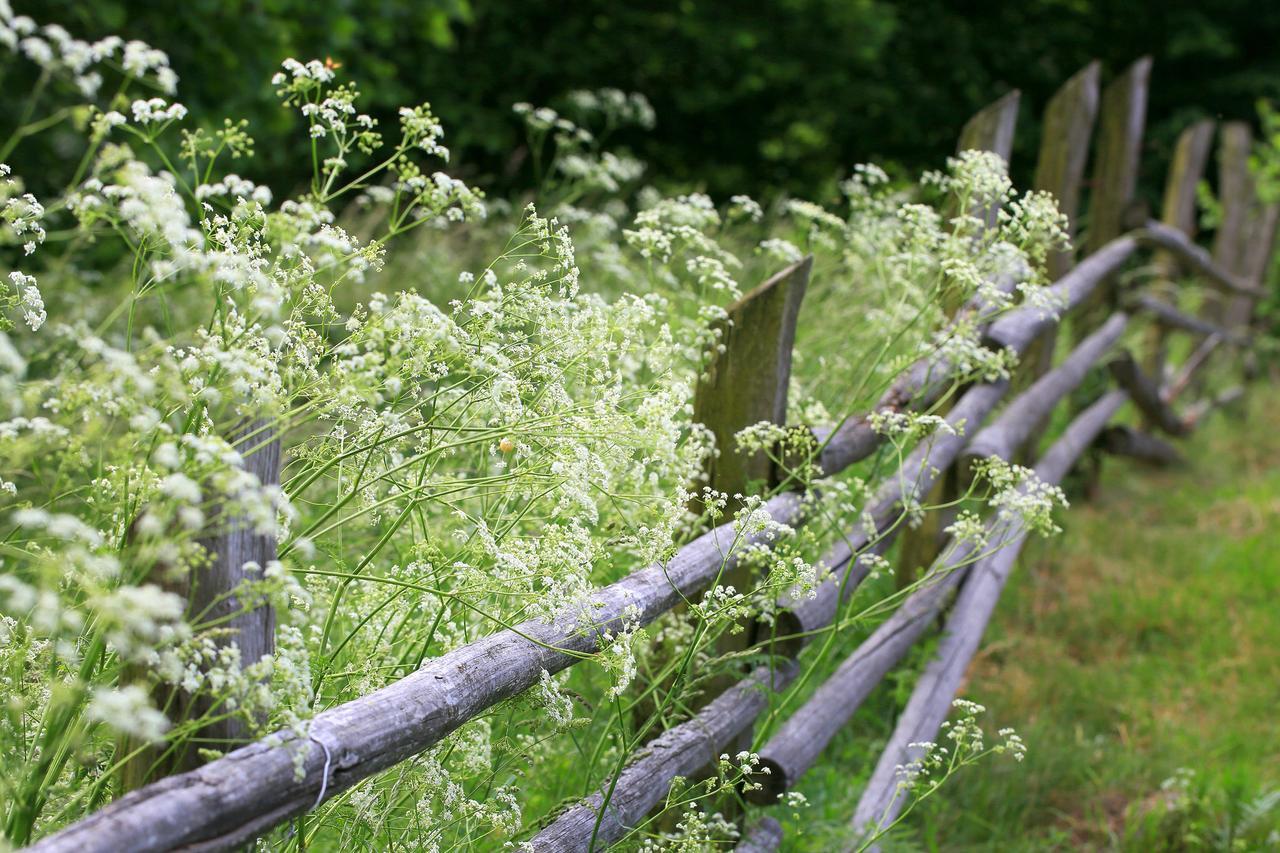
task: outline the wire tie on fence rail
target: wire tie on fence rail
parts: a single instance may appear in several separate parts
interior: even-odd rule
[[[322,775],[322,783],[316,800],[310,810],[313,810],[319,807],[323,801],[328,786],[330,771],[332,760],[330,748],[325,742],[308,731],[308,738],[321,746],[325,754],[325,762]]]

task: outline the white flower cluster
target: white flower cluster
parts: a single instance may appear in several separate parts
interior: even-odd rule
[[[1046,536],[1061,532],[1053,517],[1053,509],[1069,505],[1062,488],[1041,481],[1033,470],[1010,463],[993,456],[980,460],[974,464],[974,476],[990,485],[992,493],[987,502],[997,511],[1000,518],[1007,520],[1017,519],[1029,530]]]
[[[104,78],[99,66],[118,64],[129,78],[150,80],[170,95],[176,90],[178,78],[171,68],[166,54],[140,41],[125,41],[117,36],[108,36],[95,42],[88,42],[72,37],[65,28],[55,24],[40,26],[29,17],[15,15],[8,0],[0,0],[0,44],[22,55],[48,71],[68,77],[85,98],[95,97],[102,86]]]
[[[132,102],[131,111],[135,122],[142,125],[155,124],[165,124],[169,122],[183,119],[187,114],[187,109],[181,103],[174,103],[170,104],[163,99],[158,97],[144,100],[139,99]]]

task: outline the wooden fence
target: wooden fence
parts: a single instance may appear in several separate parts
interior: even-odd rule
[[[797,655],[816,634],[839,623],[841,606],[868,573],[866,555],[883,553],[899,531],[903,505],[920,499],[975,457],[1017,458],[1033,450],[1045,422],[1138,321],[1149,323],[1154,354],[1144,366],[1124,352],[1106,364],[1117,387],[1080,411],[1034,466],[1042,481],[1057,484],[1090,447],[1166,463],[1178,453],[1154,432],[1183,436],[1213,407],[1239,395],[1236,388],[1179,410],[1173,406],[1214,351],[1226,345],[1244,349],[1280,211],[1259,202],[1247,168],[1248,126],[1223,124],[1218,158],[1223,219],[1210,252],[1194,244],[1194,192],[1208,160],[1214,125],[1199,121],[1183,133],[1170,169],[1160,221],[1146,221],[1134,199],[1151,62],[1142,58],[1100,92],[1101,67],[1095,62],[1070,79],[1048,105],[1035,184],[1056,194],[1074,227],[1085,220],[1083,259],[1066,252],[1051,259],[1052,289],[1071,320],[1072,346],[1055,345],[1060,320],[1031,307],[1013,309],[983,327],[987,343],[1019,353],[1023,365],[1014,380],[975,384],[963,391],[945,416],[965,434],[938,433],[922,442],[878,489],[868,510],[876,529],[850,529],[821,561],[831,570],[812,598],[783,599],[770,637],[754,636],[773,651],[773,663],[746,674],[684,722],[654,737],[602,790],[557,814],[531,841],[534,850],[571,851],[603,848],[623,837],[662,802],[674,777],[695,775],[753,727],[759,715],[798,672]],[[700,535],[664,564],[651,565],[595,592],[593,624],[584,628],[580,609],[508,628],[427,662],[417,671],[367,696],[317,714],[304,737],[286,731],[235,750],[224,757],[139,788],[34,846],[47,852],[230,850],[435,744],[476,716],[600,650],[606,633],[652,621],[732,570],[747,547],[770,544],[768,534],[741,534],[730,521]],[[747,799],[767,804],[795,785],[879,682],[946,613],[939,649],[918,681],[851,819],[856,829],[892,819],[903,806],[894,768],[915,758],[913,743],[935,740],[1021,548],[1025,529],[996,517],[986,531],[995,551],[976,555],[964,545],[941,552],[916,588],[758,750],[767,774]],[[736,431],[764,419],[783,421],[796,319],[812,266],[808,258],[784,270],[732,307],[725,345],[700,386],[696,410],[725,446]],[[823,474],[832,475],[873,454],[884,441],[865,417],[848,417],[835,431],[814,433],[814,460]],[[936,357],[923,359],[900,375],[876,407],[885,412],[929,408],[950,388],[949,366]],[[1020,97],[1013,92],[978,114],[965,128],[959,145],[1009,155]],[[776,465],[758,458],[722,458],[712,480],[731,491],[752,480],[787,485]],[[1184,314],[1158,292],[1193,274],[1214,294],[1201,317]],[[739,850],[775,850],[783,836],[777,821],[747,817]],[[805,522],[800,493],[783,490],[764,504],[774,521],[795,526]],[[1201,340],[1179,371],[1166,366],[1165,340],[1175,330]],[[1119,274],[1143,256],[1151,259],[1150,288],[1121,287]],[[243,623],[256,654],[271,647],[268,612]],[[1142,412],[1144,430],[1107,425],[1126,401]],[[1098,131],[1089,204],[1081,216],[1081,193],[1095,123]],[[271,466],[278,464],[278,444],[270,435],[253,440]],[[221,559],[219,584],[234,585],[233,559]],[[982,320],[982,304],[959,309]],[[1054,349],[1070,351],[1053,367]]]

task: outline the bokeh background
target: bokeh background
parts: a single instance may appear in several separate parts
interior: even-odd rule
[[[647,179],[661,186],[700,187],[718,195],[743,192],[766,196],[780,186],[797,195],[831,186],[855,162],[873,161],[911,171],[936,167],[954,146],[956,131],[976,109],[1014,87],[1025,95],[1012,168],[1016,184],[1026,184],[1039,134],[1039,109],[1064,80],[1094,57],[1112,74],[1142,54],[1155,57],[1144,162],[1144,191],[1155,199],[1175,135],[1198,116],[1252,117],[1257,99],[1280,98],[1280,3],[1255,0],[1026,0],[1019,2],[920,0],[773,0],[766,2],[675,0],[411,0],[49,0],[19,3],[14,7],[91,38],[117,32],[164,48],[182,81],[183,99],[196,115],[248,117],[260,147],[249,174],[283,190],[306,177],[307,160],[283,143],[302,144],[267,83],[283,58],[333,57],[363,86],[365,107],[386,117],[402,104],[429,100],[449,131],[454,173],[495,193],[517,189],[532,178],[519,153],[525,134],[509,106],[518,101],[550,105],[571,89],[610,86],[647,95],[658,113],[655,130],[617,140],[650,165]]]

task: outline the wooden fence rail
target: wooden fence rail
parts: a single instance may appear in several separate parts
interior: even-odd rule
[[[1039,346],[1030,383],[1007,403],[1011,382],[982,382],[963,389],[945,415],[957,433],[939,432],[922,441],[878,487],[865,513],[873,522],[845,532],[820,561],[829,570],[812,597],[782,596],[771,626],[755,626],[758,647],[773,660],[754,669],[685,721],[656,736],[595,793],[561,812],[530,841],[535,850],[595,850],[627,836],[664,800],[672,780],[713,764],[723,748],[752,727],[799,671],[798,657],[815,636],[841,628],[852,593],[867,575],[867,557],[885,552],[902,526],[903,514],[932,490],[943,472],[967,459],[994,456],[1012,461],[1028,449],[1052,413],[1136,324],[1127,312],[1203,339],[1176,375],[1148,374],[1124,351],[1107,365],[1119,387],[1079,412],[1035,467],[1042,481],[1057,484],[1092,445],[1167,462],[1178,455],[1168,444],[1131,428],[1104,430],[1121,406],[1131,400],[1152,425],[1180,436],[1236,390],[1176,412],[1171,402],[1223,341],[1243,348],[1279,214],[1255,204],[1252,186],[1233,158],[1230,190],[1248,197],[1231,199],[1234,235],[1220,236],[1213,255],[1190,239],[1185,175],[1170,180],[1178,199],[1166,194],[1165,222],[1146,222],[1123,234],[1123,209],[1133,198],[1151,60],[1143,59],[1099,95],[1100,66],[1092,63],[1065,86],[1046,113],[1068,142],[1042,154],[1036,181],[1066,188],[1073,226],[1080,215],[1078,190],[1096,112],[1100,135],[1095,186],[1085,212],[1088,255],[1053,257],[1055,312],[1024,305],[991,320],[977,302],[962,309],[965,319],[979,318],[986,344],[1025,356]],[[37,851],[231,850],[433,745],[488,709],[601,650],[606,633],[650,622],[724,578],[749,548],[773,543],[776,527],[748,534],[730,520],[696,537],[665,563],[650,565],[595,591],[589,604],[503,629],[441,656],[378,691],[316,714],[304,735],[284,730],[191,770],[145,785],[36,844]],[[885,676],[932,626],[954,597],[938,655],[922,674],[851,820],[857,830],[892,819],[902,807],[893,770],[913,757],[909,743],[931,739],[941,725],[1017,557],[1026,532],[1007,518],[988,521],[988,548],[952,542],[895,609],[804,703],[779,722],[759,752],[768,775],[754,775],[746,799],[769,805],[794,785]],[[808,258],[758,287],[755,297],[779,302],[766,337],[743,344],[767,350],[766,363],[722,362],[700,390],[698,411],[722,413],[731,400],[737,420],[782,419],[794,326],[812,262]],[[871,413],[930,408],[952,389],[951,366],[935,355],[906,368],[867,416],[847,417],[835,430],[815,433],[815,463],[823,475],[832,476],[878,451],[886,439],[871,426]],[[1181,268],[1226,297],[1217,313],[1198,318],[1146,293],[1115,299],[1117,275],[1141,252],[1154,254],[1164,269]],[[1013,92],[976,116],[964,133],[1010,150],[1019,97]],[[803,495],[784,490],[763,504],[776,526],[804,524]],[[774,850],[782,841],[781,825],[768,817],[749,824],[739,850]],[[1178,156],[1202,171],[1213,125],[1199,124],[1185,136]],[[722,463],[731,480],[784,482],[757,458]],[[1051,361],[1053,335],[1069,314],[1079,342],[1056,368]],[[763,311],[763,302],[745,301],[739,314]],[[996,283],[1010,291],[1018,279]]]

